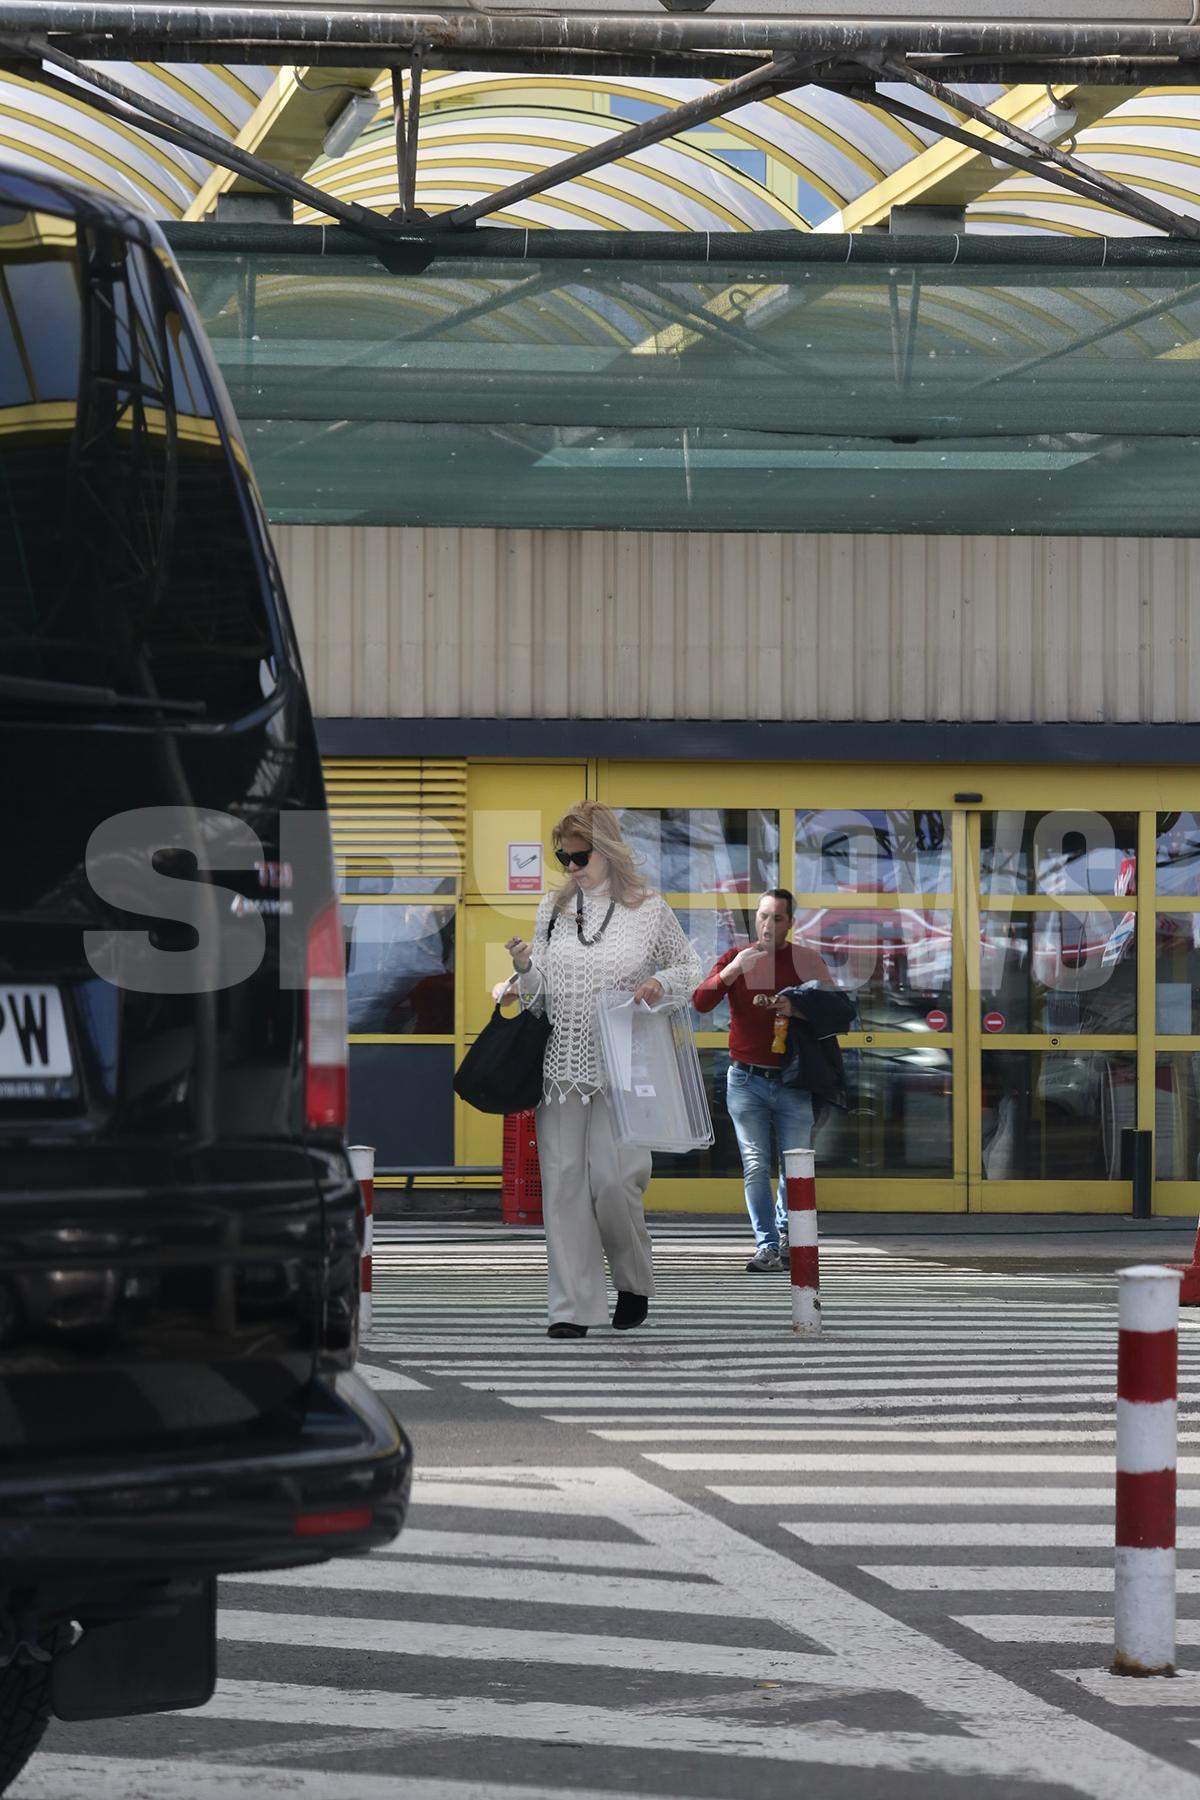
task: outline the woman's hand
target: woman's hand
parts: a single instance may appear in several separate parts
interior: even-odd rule
[[[516,998],[516,988],[513,979],[509,978],[496,983],[492,990],[492,997],[494,1005],[503,1006],[511,999]]]
[[[662,984],[656,978],[652,978],[639,985],[633,996],[635,1003],[641,1001],[648,1005],[655,1005],[663,998],[664,990]]]
[[[505,947],[512,959],[515,972],[521,974],[527,973],[531,967],[531,949],[529,943],[517,935],[506,941]]]

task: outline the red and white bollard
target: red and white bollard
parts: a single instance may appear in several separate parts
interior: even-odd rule
[[[360,1186],[364,1204],[365,1219],[364,1240],[360,1266],[360,1290],[359,1339],[367,1337],[371,1332],[373,1287],[372,1262],[373,1238],[373,1192],[375,1149],[371,1146],[356,1145],[349,1148],[352,1171]]]
[[[802,1337],[815,1337],[821,1334],[821,1313],[819,1293],[819,1259],[815,1183],[815,1155],[811,1149],[784,1149],[783,1155],[788,1207],[788,1230],[792,1304],[792,1334]]]
[[[1180,1272],[1160,1266],[1140,1266],[1118,1271],[1119,1325],[1116,1443],[1115,1648],[1113,1673],[1134,1676],[1174,1674],[1176,1626],[1176,1542],[1177,1352]]]

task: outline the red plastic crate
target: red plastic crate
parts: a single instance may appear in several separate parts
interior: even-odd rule
[[[538,1157],[535,1112],[529,1111],[504,1117],[503,1132],[501,1211],[503,1223],[519,1225],[541,1225],[543,1221],[540,1165]]]

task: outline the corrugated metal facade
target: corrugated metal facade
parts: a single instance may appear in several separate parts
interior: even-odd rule
[[[1200,547],[1192,540],[842,536],[280,526],[275,531],[317,713],[332,716],[1184,722],[1200,717]]]

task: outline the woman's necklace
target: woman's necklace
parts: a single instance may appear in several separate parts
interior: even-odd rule
[[[584,935],[583,922],[583,891],[577,891],[576,914],[577,935],[580,943],[587,947],[592,947],[602,939],[612,918],[615,908],[615,899],[611,899],[603,921],[594,937],[589,938]]]

